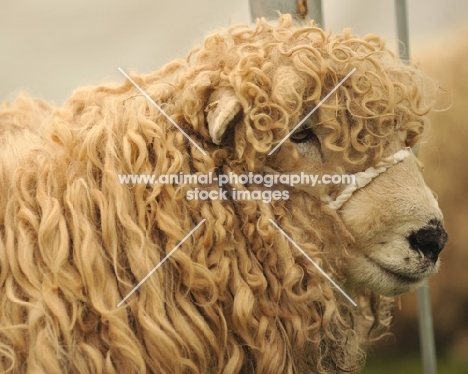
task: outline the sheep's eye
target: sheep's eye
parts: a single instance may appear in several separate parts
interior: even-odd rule
[[[311,141],[317,139],[316,135],[309,129],[303,129],[305,130],[300,130],[293,133],[290,137],[292,142],[297,143],[302,143]]]

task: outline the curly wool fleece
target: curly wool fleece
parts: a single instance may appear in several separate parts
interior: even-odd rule
[[[292,173],[300,155],[288,140],[273,157],[265,157],[270,149],[355,66],[356,71],[316,113],[317,125],[327,131],[322,146],[334,152],[344,171],[359,172],[377,163],[389,145],[389,136],[401,132],[404,146],[413,146],[421,136],[428,108],[424,107],[418,75],[395,57],[378,37],[357,38],[346,31],[341,35],[331,35],[312,25],[295,27],[290,16],[283,15],[275,27],[260,19],[256,27],[234,26],[211,35],[183,61],[178,60],[147,76],[131,76],[207,153],[205,157],[130,83],[77,89],[60,109],[24,96],[0,108],[1,141],[14,146],[0,151],[0,337],[0,372],[9,373],[330,373],[359,371],[365,355],[360,343],[370,330],[389,325],[389,300],[367,291],[355,291],[360,308],[354,308],[268,220],[273,220],[338,283],[345,284],[341,261],[353,239],[336,212],[303,191],[293,190],[288,201],[186,201],[188,185],[120,185],[117,174],[236,173],[261,172],[267,167]],[[214,144],[205,121],[211,93],[222,87],[231,87],[242,105],[242,118],[224,142]],[[202,219],[207,221],[120,307],[116,306]],[[27,134],[29,142],[13,150]]]

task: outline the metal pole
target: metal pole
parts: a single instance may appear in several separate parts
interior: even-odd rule
[[[278,11],[284,14],[287,13],[294,15],[297,13],[296,0],[250,0],[250,7],[251,13],[253,20],[260,17],[264,17],[268,19],[273,19],[278,17]]]
[[[436,350],[435,345],[430,299],[429,286],[426,280],[423,285],[417,291],[419,315],[419,332],[422,358],[424,370],[424,374],[437,374]]]
[[[432,316],[430,301],[429,285],[426,280],[423,285],[419,288],[417,292],[419,316],[419,332],[421,352],[424,370],[424,374],[437,374],[436,352]],[[408,61],[410,57],[409,50],[409,41],[408,22],[406,0],[395,0],[395,4],[398,38],[400,42],[399,47],[399,55],[401,59]],[[413,151],[417,157],[418,150],[416,147]]]
[[[310,18],[314,20],[316,25],[317,25],[323,29],[325,26],[322,7],[322,1],[320,0],[309,0],[307,1],[308,7],[308,13],[310,17]]]
[[[409,61],[409,41],[408,22],[407,13],[406,0],[395,0],[395,4],[397,27],[397,32],[398,38],[400,42],[399,47],[399,54],[400,58],[404,60]]]
[[[304,18],[308,16],[315,21],[315,24],[323,28],[324,26],[322,4],[322,0],[249,0],[252,19],[254,20],[259,17],[264,17],[270,19],[277,18],[279,12],[284,14],[288,13],[291,14],[297,18]]]

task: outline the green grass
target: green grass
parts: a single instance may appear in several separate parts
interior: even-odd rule
[[[420,358],[416,356],[402,356],[398,357],[395,357],[384,359],[373,357],[368,357],[366,368],[360,373],[363,374],[423,374],[423,367]],[[468,361],[462,362],[452,359],[444,357],[439,357],[437,361],[438,369],[438,374],[468,374]]]

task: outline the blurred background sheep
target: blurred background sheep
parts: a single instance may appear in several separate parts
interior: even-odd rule
[[[146,0],[132,3],[112,0],[68,2],[20,0],[3,4],[0,16],[0,47],[2,54],[0,61],[0,101],[12,99],[22,90],[27,90],[31,95],[61,103],[75,87],[100,83],[104,81],[124,81],[117,68],[134,69],[142,73],[153,71],[172,59],[184,56],[197,40],[214,28],[234,23],[250,23],[249,2],[245,0],[240,2],[205,0],[172,2],[159,0]],[[440,273],[430,281],[437,350],[439,357],[439,373],[468,373],[468,248],[468,231],[464,230],[468,223],[468,198],[465,194],[468,182],[468,168],[464,165],[468,131],[468,29],[459,26],[468,20],[468,2],[461,0],[430,1],[412,0],[408,2],[411,50],[412,57],[425,70],[438,79],[446,94],[441,97],[440,108],[451,106],[449,110],[432,114],[433,124],[419,152],[425,166],[425,179],[439,196],[439,203],[444,213],[450,241],[443,255],[443,262]],[[394,334],[371,350],[367,373],[404,372],[413,373],[420,372],[416,295],[412,293],[401,298],[401,308],[396,307]],[[376,2],[371,0],[326,0],[322,4],[326,26],[336,31],[350,26],[355,34],[375,33],[388,36],[389,45],[397,46],[393,1]]]

